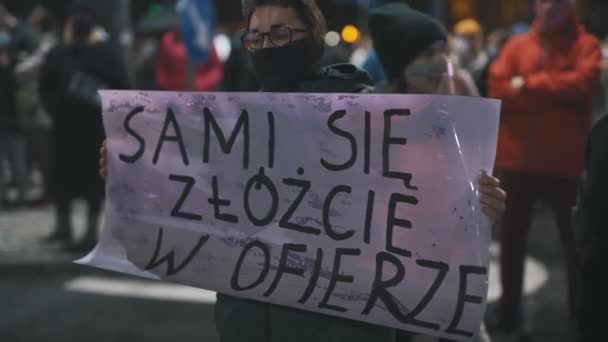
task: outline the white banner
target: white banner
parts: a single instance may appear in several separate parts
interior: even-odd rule
[[[102,95],[108,144],[107,204],[104,231],[98,248],[81,262],[92,266],[194,286],[230,295],[456,340],[467,340],[478,331],[484,312],[488,283],[488,248],[491,227],[478,206],[477,179],[482,169],[491,173],[496,149],[500,103],[494,100],[444,96],[246,93],[242,94],[105,91]]]

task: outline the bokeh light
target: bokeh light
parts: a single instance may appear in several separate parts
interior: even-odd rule
[[[326,45],[330,47],[334,47],[338,45],[340,42],[341,38],[339,33],[334,31],[329,31],[325,36],[324,40],[325,40]]]
[[[352,44],[357,43],[360,41],[361,37],[361,33],[357,27],[353,25],[347,25],[343,28],[342,33],[342,39],[346,42]]]

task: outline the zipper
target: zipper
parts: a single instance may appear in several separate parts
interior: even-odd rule
[[[269,304],[265,304],[264,307],[265,323],[265,328],[266,342],[272,342],[272,336],[271,315],[271,305]]]

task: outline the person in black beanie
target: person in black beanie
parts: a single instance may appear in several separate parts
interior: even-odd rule
[[[447,44],[448,37],[443,26],[431,17],[400,3],[389,3],[370,11],[369,25],[375,48],[380,60],[384,67],[387,78],[387,82],[378,86],[375,93],[417,93],[462,95],[475,96],[479,95],[472,78],[464,71],[455,70],[448,57]],[[499,188],[500,184],[499,179],[483,174],[480,179],[480,190],[484,192],[482,183],[492,184],[496,187],[489,191],[491,195],[504,203],[507,195]],[[413,334],[403,331],[397,331],[396,341],[401,342],[408,342],[412,340]],[[473,341],[486,342],[490,340],[482,324],[480,331]],[[495,222],[501,213],[496,213]]]
[[[418,93],[434,93],[453,94],[469,96],[480,96],[471,76],[464,70],[455,69],[448,57],[448,36],[443,26],[433,18],[402,3],[389,3],[372,10],[370,14],[369,25],[375,49],[384,68],[387,78],[387,82],[379,86],[377,92]]]

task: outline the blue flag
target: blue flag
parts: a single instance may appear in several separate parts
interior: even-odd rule
[[[216,19],[212,0],[180,0],[177,5],[177,10],[181,19],[182,36],[188,52],[191,62],[197,65],[204,64],[209,60],[213,46],[213,40],[215,35]]]

